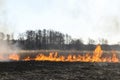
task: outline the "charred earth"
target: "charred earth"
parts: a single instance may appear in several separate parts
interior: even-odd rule
[[[11,62],[0,62],[0,80],[119,80],[120,78],[120,63],[96,63],[74,62],[58,62],[42,61],[15,61]]]

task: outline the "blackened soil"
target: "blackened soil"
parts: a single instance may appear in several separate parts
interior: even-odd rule
[[[41,61],[29,61],[23,62],[25,61],[21,61],[17,62],[0,62],[0,80],[120,80],[120,63],[89,63],[73,62],[57,62]]]

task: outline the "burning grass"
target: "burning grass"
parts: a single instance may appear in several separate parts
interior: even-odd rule
[[[31,55],[35,55],[31,57],[30,55],[26,57],[21,58],[21,55],[15,53],[7,55],[7,57],[3,55],[0,56],[0,60],[3,61],[11,60],[18,61],[29,61],[33,60],[38,61],[48,61],[63,62],[119,62],[119,59],[115,51],[112,51],[112,54],[110,55],[111,54],[104,56],[105,52],[104,55],[100,45],[97,45],[96,49],[94,50],[92,54],[88,53],[82,54],[75,54],[61,55],[57,53],[59,52],[50,52],[49,55],[46,55],[41,53],[37,55],[33,54]]]
[[[0,62],[0,80],[119,80],[120,78],[120,71],[119,67],[120,67],[119,59],[115,51],[111,51],[111,54],[104,53],[102,50],[100,45],[98,45],[94,51],[93,52],[93,53],[75,54],[58,54],[58,52],[51,52],[47,54],[28,53],[30,55],[26,56],[25,55],[27,54],[19,54],[13,53],[6,56],[2,55],[0,56],[0,60],[2,61],[11,60],[11,62]]]

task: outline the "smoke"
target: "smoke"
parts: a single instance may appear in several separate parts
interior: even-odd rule
[[[18,44],[17,43],[13,44],[13,41],[11,35],[7,34],[6,35],[2,33],[0,33],[0,61],[11,61],[11,59],[12,61],[11,56],[14,57],[16,57],[12,55],[17,54],[18,54],[21,49],[20,48]],[[13,58],[13,60],[14,60],[14,59]]]
[[[117,16],[108,16],[110,17],[105,17],[101,19],[99,25],[98,23],[99,27],[101,27],[103,31],[109,33],[111,35],[116,35],[120,33],[120,18]]]
[[[8,59],[8,55],[9,55],[13,53],[18,53],[18,52],[20,49],[19,45],[17,43],[13,44],[12,39],[13,39],[13,35],[11,35],[12,31],[11,28],[10,30],[8,24],[7,26],[6,15],[5,0],[0,0],[0,59],[1,57],[7,59]],[[4,60],[7,61],[9,60]]]
[[[17,53],[20,49],[17,44],[12,45],[10,42],[9,40],[9,42],[6,40],[1,40],[0,43],[0,54],[4,55],[13,53]]]

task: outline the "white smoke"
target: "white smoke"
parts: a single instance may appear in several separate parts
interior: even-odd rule
[[[8,28],[10,27],[7,25],[6,18],[6,10],[4,4],[5,4],[4,1],[6,0],[0,0],[0,58],[2,56],[3,57],[9,57],[7,56],[13,53],[18,53],[18,52],[20,49],[18,45],[19,44],[14,44],[13,46],[12,38],[13,40],[13,36],[11,34],[12,30]],[[9,58],[5,58],[7,59]],[[0,60],[1,62],[1,58]]]

